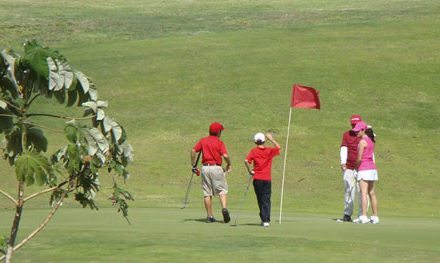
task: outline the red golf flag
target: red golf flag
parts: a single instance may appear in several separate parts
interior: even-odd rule
[[[292,88],[292,90],[291,107],[296,108],[318,109],[320,109],[319,91],[318,91],[311,87],[301,86],[303,85],[294,84]]]

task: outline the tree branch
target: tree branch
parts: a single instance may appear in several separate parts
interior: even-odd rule
[[[95,117],[96,117],[96,115],[92,115],[87,117],[69,117],[58,115],[53,114],[39,113],[32,113],[25,115],[29,117],[35,116],[39,116],[52,117],[61,119],[76,120],[80,120],[91,119]]]
[[[72,188],[73,180],[71,180],[68,188],[62,195],[56,204],[48,215],[38,227],[30,234],[19,243],[13,249],[14,252],[20,248],[26,243],[39,233],[49,222],[52,218],[58,209],[61,205],[67,194],[71,189]],[[0,257],[1,261],[2,257]]]
[[[16,117],[18,117],[16,115],[8,114],[0,114],[1,117],[13,117],[11,118]]]
[[[25,105],[27,106],[31,105],[34,100],[40,96],[39,92],[38,94],[37,94]]]
[[[11,107],[21,112],[21,108],[18,107],[14,105],[8,101],[6,100],[5,102],[5,100],[3,101]]]
[[[16,200],[10,195],[6,192],[0,189],[0,193],[4,195],[6,197],[16,205],[18,204],[17,200]]]
[[[50,192],[58,188],[60,188],[68,182],[67,180],[61,183],[56,186],[49,188],[33,194],[23,199],[23,202],[26,202],[40,195],[44,194],[48,192]]]
[[[49,188],[33,194],[23,199],[25,200],[22,201],[26,202],[40,195],[44,194],[48,192],[50,192],[58,188],[60,186],[55,186],[50,188]]]

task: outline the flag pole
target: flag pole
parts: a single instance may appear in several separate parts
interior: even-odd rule
[[[284,186],[285,176],[286,164],[288,148],[288,142],[289,138],[290,130],[291,119],[292,107],[288,107],[290,108],[289,114],[288,125],[286,141],[285,150],[284,160],[283,164],[282,179],[281,190],[280,205],[279,224],[281,224],[282,220],[282,210],[283,202]]]

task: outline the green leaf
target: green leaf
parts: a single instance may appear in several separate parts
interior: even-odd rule
[[[85,107],[92,109],[95,114],[97,110],[97,103],[93,101],[88,101],[81,104],[84,108]]]
[[[63,87],[64,81],[63,79],[58,72],[58,68],[55,62],[51,57],[47,57],[46,59],[49,70],[49,78],[48,89],[51,91],[57,91],[62,89]]]
[[[89,155],[93,156],[94,155],[95,155],[98,149],[103,153],[106,153],[109,149],[109,145],[107,141],[104,136],[99,129],[95,128],[89,128],[85,134],[85,137],[87,141],[89,150]]]
[[[70,107],[74,105],[78,98],[78,94],[76,90],[74,89],[70,89],[68,92],[68,97],[67,106]]]
[[[118,141],[121,139],[123,131],[123,128],[115,121],[111,118],[109,117],[105,117],[103,121],[104,132],[106,133],[110,131],[111,131],[113,136],[116,141]]]
[[[68,65],[66,61],[58,60],[57,58],[56,62],[58,66],[59,72],[59,74],[62,78],[64,83],[63,84],[64,88],[67,90],[71,88],[74,78],[74,74],[72,69],[69,64]]]
[[[66,96],[65,92],[61,90],[62,91],[56,91],[53,93],[55,97],[60,104],[64,104],[66,97]]]
[[[47,151],[48,141],[44,135],[43,131],[41,129],[34,127],[32,127],[27,130],[27,139],[28,145],[33,145],[34,149],[38,151],[42,151],[46,152]]]
[[[7,105],[7,103],[2,100],[0,100],[0,108],[4,109],[2,110],[6,109]]]
[[[67,139],[72,143],[76,143],[78,139],[77,132],[78,132],[78,128],[75,126],[75,122],[70,122],[68,123],[67,123],[64,129],[65,134]]]
[[[122,213],[124,217],[128,222],[128,207],[127,200],[134,201],[134,199],[132,195],[127,191],[121,188],[115,183],[113,187],[113,191],[112,195],[109,199],[112,201],[113,205],[117,207],[118,208],[118,212],[122,212]]]
[[[25,64],[35,72],[39,75],[43,76],[44,78],[49,79],[49,68],[47,59],[48,57],[53,58],[64,59],[58,52],[58,51],[43,47],[34,40],[25,42],[25,53],[22,59],[24,64]]]
[[[98,91],[93,87],[92,86],[89,90],[88,95],[89,93],[90,100],[97,101],[98,97]]]
[[[4,116],[0,116],[0,133],[6,132],[6,131],[10,130],[13,126],[13,119],[10,117]],[[0,110],[0,114],[3,114],[4,112]]]
[[[31,151],[29,152],[25,152],[18,156],[16,163],[16,176],[19,181],[25,181],[28,186],[34,184],[35,182],[40,186],[47,183],[52,176],[53,172],[52,168],[47,158],[41,154],[35,151]]]
[[[80,106],[82,105],[82,103],[89,101],[89,96],[85,93],[84,92],[80,84],[79,83],[78,81],[77,84],[78,100],[77,105]]]
[[[10,130],[13,126],[13,118],[9,116],[4,116],[5,115],[15,115],[6,107],[4,108],[0,107],[0,114],[3,115],[3,116],[0,116],[0,133],[2,133]]]
[[[9,163],[12,165],[15,161],[15,156],[17,156],[22,150],[21,134],[21,130],[20,128],[16,126],[12,126],[12,127],[5,135],[5,142],[6,146],[4,150],[6,155],[5,158],[9,159]]]
[[[70,144],[67,146],[67,150],[65,156],[68,162],[67,163],[67,168],[70,174],[80,171],[82,160],[80,151],[76,144]]]
[[[82,89],[84,94],[87,94],[89,90],[90,86],[90,84],[89,80],[86,75],[81,72],[77,71],[74,71],[74,74],[78,81]]]
[[[105,115],[105,114],[104,110],[103,110],[99,108],[97,111],[97,114],[96,119],[99,121],[104,119]]]
[[[13,88],[12,94],[18,94],[19,86],[17,82],[15,74],[16,68],[16,63],[17,59],[15,55],[12,50],[4,50],[0,53],[4,61],[5,66],[7,66],[7,77],[10,83],[12,84]]]

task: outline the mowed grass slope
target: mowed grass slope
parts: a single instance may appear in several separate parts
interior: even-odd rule
[[[70,243],[88,243],[79,249],[87,262],[100,262],[95,253],[102,251],[102,258],[110,262],[119,261],[114,252],[121,253],[134,263],[148,256],[151,261],[186,261],[179,251],[186,251],[190,261],[203,256],[202,247],[211,252],[222,252],[228,259],[231,248],[242,261],[280,258],[289,261],[339,261],[349,246],[354,260],[366,244],[375,244],[369,251],[373,258],[382,261],[435,261],[439,256],[437,237],[430,234],[438,232],[440,202],[437,196],[439,183],[440,113],[438,86],[440,82],[440,3],[436,1],[260,1],[113,1],[0,1],[0,46],[19,48],[25,38],[37,38],[41,43],[59,49],[75,67],[93,78],[99,90],[100,99],[109,100],[108,113],[124,125],[135,151],[135,161],[130,168],[132,175],[126,186],[137,200],[131,204],[132,227],[108,224],[92,231],[94,221],[109,220],[105,208],[102,216],[85,222],[80,219],[78,228],[90,230],[84,237],[75,229],[69,234],[75,241],[60,245],[59,252],[44,250],[37,257],[43,258],[53,252],[53,261],[63,258]],[[284,150],[286,138],[291,87],[294,82],[312,86],[320,90],[322,111],[293,110],[286,171],[284,206],[287,224],[275,225],[263,233],[255,226],[232,228],[223,225],[205,226],[197,221],[181,222],[187,219],[200,219],[204,217],[198,177],[190,195],[190,212],[174,210],[181,206],[190,174],[189,151],[196,141],[207,134],[208,125],[215,120],[227,126],[222,138],[227,145],[233,162],[233,171],[229,176],[231,213],[235,216],[246,186],[246,174],[242,161],[253,145],[252,137],[255,132],[272,129]],[[339,165],[339,148],[342,132],[348,129],[348,118],[353,113],[359,113],[374,127],[378,137],[376,157],[380,179],[377,187],[382,223],[378,228],[335,224],[329,217],[340,217],[343,204],[342,183]],[[68,201],[63,207],[69,215],[54,223],[60,230],[42,234],[31,249],[36,252],[40,243],[49,247],[61,230],[67,232],[76,214],[95,216],[92,212],[66,209],[79,206]],[[278,214],[283,154],[273,162],[273,220]],[[245,223],[257,224],[255,199],[251,189],[243,205]],[[2,188],[13,194],[15,190],[13,171],[1,164]],[[108,185],[103,172],[103,194],[97,202],[102,207],[107,206]],[[94,238],[109,241],[105,247],[90,248],[89,255],[85,252]],[[42,110],[65,112],[64,108],[42,101]],[[2,232],[8,232],[10,215],[0,213]],[[32,207],[47,208],[46,197],[28,204]],[[48,132],[52,142],[62,142],[62,132]],[[219,238],[224,235],[224,243],[206,245],[211,236]],[[0,195],[0,207],[11,208],[7,200]],[[30,257],[25,248],[19,258],[27,261]],[[137,241],[136,231],[146,234],[144,239]],[[32,224],[40,221],[30,210]],[[263,250],[266,240],[272,244],[269,251]],[[146,240],[152,241],[150,248],[143,247]],[[215,203],[217,216],[220,207]],[[116,222],[123,221],[115,215]]]

